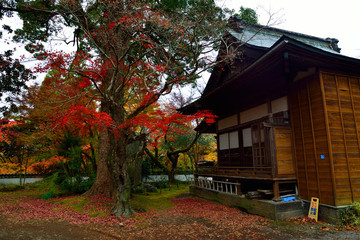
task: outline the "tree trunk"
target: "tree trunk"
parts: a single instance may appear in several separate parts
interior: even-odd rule
[[[19,185],[22,186],[23,184],[22,178],[23,178],[22,170],[23,164],[23,160],[22,156],[18,155],[17,157],[18,159],[20,172],[19,170]]]
[[[110,195],[114,200],[114,204],[112,208],[111,213],[119,218],[124,217],[128,217],[131,215],[132,211],[130,203],[131,183],[129,172],[129,168],[132,160],[127,155],[127,147],[131,133],[129,129],[123,128],[115,129],[108,126],[107,130],[100,133],[99,142],[99,152],[97,172],[96,182],[89,193],[102,193],[106,195]],[[101,112],[107,113],[112,119],[114,123],[114,126],[119,126],[125,122],[125,115],[126,113],[123,107],[118,105],[119,103],[123,103],[125,94],[123,91],[115,95],[110,91],[107,95],[112,97],[102,99],[101,104]],[[113,76],[113,69],[109,69],[106,79],[103,80],[102,84],[103,89],[107,89],[113,79],[119,79],[119,76]],[[121,82],[122,81],[117,81],[115,85]],[[118,87],[117,85],[114,89]]]
[[[108,155],[109,147],[110,147],[109,142],[108,134],[106,130],[100,132],[99,136],[98,159],[96,177],[95,181],[91,188],[84,194],[90,196],[98,195],[102,194],[108,197],[113,197],[114,193],[114,187],[112,182],[110,173],[107,166],[106,159]]]
[[[114,201],[114,205],[111,211],[112,214],[118,217],[125,217],[127,218],[131,215],[132,211],[130,203],[131,186],[131,182],[129,172],[129,167],[131,163],[127,155],[127,131],[121,128],[119,136],[114,136],[114,134],[108,131],[110,142],[110,147],[107,158],[107,162],[113,184],[114,184],[114,193],[113,197]]]
[[[178,161],[178,159],[180,155],[176,153],[175,154],[167,153],[167,155],[171,163],[171,169],[169,173],[169,183],[173,183],[175,179],[175,171],[177,167]]]
[[[130,177],[128,173],[128,164],[124,164],[122,167],[120,172],[115,174],[119,174],[118,180],[114,181],[115,188],[114,195],[114,204],[111,210],[111,213],[116,216],[120,218],[122,217],[129,218],[133,211],[130,204],[131,184]]]
[[[130,163],[131,167],[131,172],[130,170],[131,175],[132,185],[134,186],[138,186],[142,184],[142,165],[143,159],[142,157],[144,149],[144,141],[137,140],[127,145],[126,152],[127,150],[127,161]]]

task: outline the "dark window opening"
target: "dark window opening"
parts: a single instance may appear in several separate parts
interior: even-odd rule
[[[265,127],[261,122],[254,124],[250,127],[240,129],[237,131],[227,133],[223,133],[219,135],[219,144],[218,142],[219,150],[219,160],[218,162],[219,166],[249,167],[271,167],[270,136],[270,127]]]

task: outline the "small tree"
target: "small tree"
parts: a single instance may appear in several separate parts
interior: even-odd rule
[[[250,8],[245,8],[242,6],[241,5],[239,13],[233,15],[239,17],[243,20],[249,23],[258,24],[258,16],[255,10],[254,10]]]
[[[1,54],[0,55],[0,99],[5,94],[6,97],[5,100],[8,104],[1,107],[0,109],[1,113],[6,111],[10,108],[16,108],[16,105],[12,104],[10,96],[13,96],[18,94],[23,90],[27,89],[26,82],[27,81],[35,78],[34,77],[29,70],[25,68],[25,66],[21,64],[19,60],[13,58],[13,50],[8,50]],[[5,28],[11,30],[5,24]],[[0,33],[0,39],[1,37],[1,31]],[[0,18],[1,20],[1,13]]]
[[[34,151],[34,147],[31,143],[27,138],[28,133],[32,132],[33,126],[24,122],[10,122],[6,125],[2,125],[1,130],[3,135],[3,139],[0,143],[0,149],[1,157],[6,159],[11,162],[18,164],[18,172],[20,176],[20,185],[23,185],[25,182],[25,176],[27,173],[27,169],[29,164],[29,160]]]
[[[148,156],[157,167],[167,173],[169,177],[169,182],[173,182],[176,168],[178,167],[179,159],[181,154],[186,155],[186,153],[190,151],[197,142],[201,135],[199,132],[195,132],[193,122],[198,120],[197,116],[184,116],[177,113],[175,108],[177,108],[188,102],[181,94],[173,94],[171,104],[164,104],[162,107],[164,110],[163,114],[168,116],[174,120],[168,122],[162,130],[154,129],[154,132],[150,132],[152,137],[148,139],[149,144],[145,150]],[[207,113],[208,121],[213,121],[214,117],[212,114]]]

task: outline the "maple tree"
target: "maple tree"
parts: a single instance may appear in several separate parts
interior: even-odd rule
[[[202,134],[192,149],[186,153],[190,160],[193,168],[196,168],[198,164],[202,159],[210,164],[216,164],[217,160],[217,150],[216,152],[217,146],[216,141],[213,135],[211,134]]]
[[[27,92],[24,92],[11,100],[17,105],[17,111],[13,113],[15,116],[21,115],[22,119],[37,126],[32,132],[33,143],[38,145],[36,153],[38,161],[30,166],[33,171],[42,174],[61,170],[62,169],[69,179],[84,176],[88,177],[96,172],[96,151],[95,151],[97,131],[96,127],[92,126],[86,125],[86,133],[82,132],[75,126],[71,124],[59,124],[53,113],[55,109],[68,113],[73,106],[72,104],[64,104],[62,102],[66,101],[70,93],[60,85],[54,81],[54,76],[58,76],[53,72],[49,72],[46,77],[42,85],[34,85],[29,87]],[[93,108],[96,106],[88,106],[88,108]],[[60,107],[59,102],[62,103]]]
[[[186,97],[180,92],[171,92],[170,98],[168,96],[167,102],[162,104],[161,107],[164,113],[162,114],[169,116],[175,115],[177,117],[176,121],[172,121],[166,124],[168,126],[161,131],[156,130],[156,134],[153,133],[148,136],[153,138],[151,142],[154,144],[150,144],[144,149],[148,157],[157,168],[168,174],[169,180],[170,183],[174,181],[175,171],[178,166],[181,153],[186,159],[186,155],[202,137],[200,133],[195,131],[194,129],[199,123],[197,117],[178,115],[176,110],[184,106],[193,100],[193,95]],[[187,164],[184,160],[183,163]]]
[[[221,38],[225,25],[223,10],[216,6],[213,0],[187,1],[183,0],[173,1],[132,0],[128,1],[115,0],[111,1],[89,1],[70,0],[60,1],[38,0],[22,0],[20,1],[0,1],[0,17],[5,14],[10,15],[16,12],[23,21],[23,28],[15,31],[15,40],[27,43],[26,48],[39,59],[46,59],[35,70],[39,72],[53,72],[52,76],[45,80],[45,84],[56,84],[63,99],[56,103],[58,108],[53,111],[52,121],[60,127],[72,125],[83,133],[94,125],[101,130],[99,138],[99,155],[97,181],[112,185],[112,195],[115,200],[112,213],[118,216],[129,216],[132,211],[130,205],[130,184],[128,170],[131,161],[127,156],[127,145],[144,138],[148,132],[153,132],[157,129],[166,130],[169,122],[176,120],[180,115],[174,115],[166,118],[159,110],[151,113],[147,111],[160,97],[169,93],[173,88],[189,84],[194,84],[200,73],[216,63],[205,54],[214,49]],[[64,26],[72,27],[75,35],[70,41],[77,45],[77,53],[47,51],[44,44],[58,34]],[[100,103],[99,110],[87,107]],[[210,115],[199,113],[195,118],[202,118]]]
[[[185,118],[180,118],[181,122],[173,123],[175,122],[170,123],[165,131],[160,135],[155,135],[155,140],[153,145],[148,146],[144,149],[147,155],[150,159],[158,168],[167,173],[169,178],[169,182],[174,182],[175,171],[178,166],[180,154],[184,154],[190,150],[194,145],[202,134],[193,132],[193,127],[188,125],[189,120]],[[168,161],[163,161],[166,159]]]

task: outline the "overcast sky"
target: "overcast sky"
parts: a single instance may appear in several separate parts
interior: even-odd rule
[[[323,38],[337,38],[339,41],[338,45],[341,49],[342,54],[353,57],[360,58],[360,0],[343,0],[341,1],[329,0],[244,0],[217,0],[218,4],[238,11],[241,6],[252,8],[258,12],[260,24],[265,24],[269,18],[268,12],[275,15],[272,20],[277,20],[278,23],[271,26],[278,28],[292,31],[310,35]]]
[[[273,14],[271,27],[274,27],[301,33],[323,38],[338,38],[342,54],[353,57],[360,58],[360,0],[344,0],[340,1],[330,0],[216,0],[218,5],[232,9],[239,10],[241,6],[253,8],[258,13],[260,24],[266,24],[269,19],[269,13]],[[15,19],[11,19],[13,25]],[[1,48],[4,50],[4,44]]]

